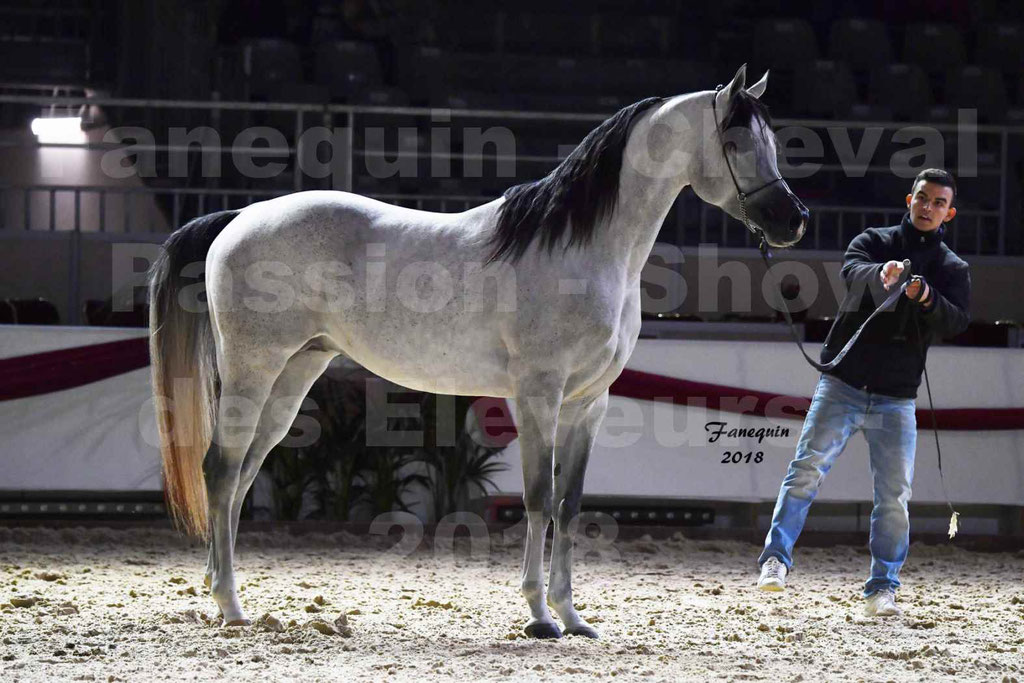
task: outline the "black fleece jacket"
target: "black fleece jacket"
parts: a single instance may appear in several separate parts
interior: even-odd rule
[[[933,339],[951,337],[965,330],[969,322],[970,278],[968,264],[959,258],[942,240],[943,227],[931,232],[920,232],[913,225],[907,213],[900,225],[882,228],[869,228],[855,238],[848,247],[841,272],[848,290],[821,353],[821,363],[830,362],[870,314],[891,292],[885,290],[880,278],[881,267],[888,261],[910,259],[912,274],[923,276],[931,289],[934,304],[927,309],[903,295],[889,311],[881,313],[869,324],[845,358],[830,374],[853,386],[874,393],[903,398],[915,398],[920,384],[927,350]]]

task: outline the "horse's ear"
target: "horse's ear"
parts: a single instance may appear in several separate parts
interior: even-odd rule
[[[725,107],[727,110],[729,103],[745,88],[746,68],[746,64],[743,64],[738,70],[729,84],[724,87],[725,95]]]
[[[757,99],[758,99],[762,96],[766,89],[768,79],[769,71],[766,71],[760,80],[747,89],[748,94]]]

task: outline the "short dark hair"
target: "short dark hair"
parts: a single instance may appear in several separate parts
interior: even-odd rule
[[[916,188],[917,184],[922,180],[951,188],[953,195],[955,201],[957,190],[956,181],[952,174],[942,169],[934,168],[929,168],[921,171],[915,178],[912,188],[912,193]]]

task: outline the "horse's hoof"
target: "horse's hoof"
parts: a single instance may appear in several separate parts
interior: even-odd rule
[[[599,634],[597,630],[585,624],[582,624],[567,628],[562,633],[567,636],[580,636],[595,639],[599,639]]]
[[[529,624],[524,628],[524,632],[528,637],[542,639],[556,639],[561,637],[562,635],[556,624],[549,622],[538,622]]]
[[[231,621],[222,624],[223,627],[242,627],[251,625],[251,621],[245,617],[240,619],[235,619]]]

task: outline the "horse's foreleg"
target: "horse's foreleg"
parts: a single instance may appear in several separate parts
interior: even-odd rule
[[[608,392],[587,404],[576,407],[566,405],[559,417],[559,430],[564,433],[555,454],[554,483],[555,496],[554,531],[550,569],[548,602],[563,622],[565,635],[580,635],[594,638],[598,637],[597,631],[578,615],[573,605],[571,579],[573,545],[578,523],[586,467],[597,432],[607,409]]]
[[[515,397],[519,421],[518,429],[524,480],[524,504],[528,522],[522,574],[521,590],[529,605],[532,617],[524,629],[528,636],[541,638],[557,638],[562,634],[546,606],[543,569],[545,539],[552,512],[553,489],[552,465],[557,425],[557,417],[561,402],[562,384],[543,378],[521,384]]]

